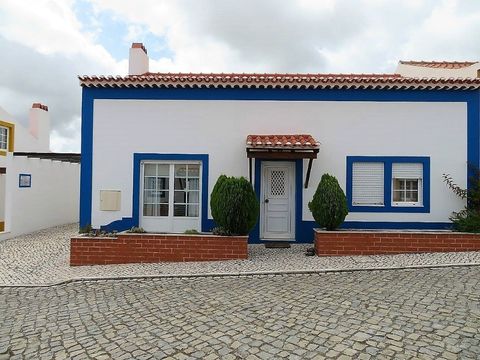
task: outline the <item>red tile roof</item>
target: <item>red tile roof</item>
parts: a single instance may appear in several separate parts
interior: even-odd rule
[[[247,148],[270,149],[283,149],[287,148],[304,149],[319,149],[319,144],[311,135],[305,134],[295,134],[293,135],[248,135],[246,140],[246,144]]]
[[[458,69],[467,67],[475,64],[478,62],[465,61],[461,62],[453,61],[400,61],[401,64],[416,66],[433,68],[452,69]]]
[[[79,76],[81,86],[88,87],[113,88],[135,88],[139,87],[150,88],[269,88],[278,89],[282,88],[293,89],[398,89],[404,90],[415,89],[424,90],[457,89],[461,90],[480,89],[480,78],[467,78],[463,79],[453,78],[449,79],[437,78],[418,78],[404,77],[398,74],[260,74],[210,73],[147,73],[143,75],[117,76]]]

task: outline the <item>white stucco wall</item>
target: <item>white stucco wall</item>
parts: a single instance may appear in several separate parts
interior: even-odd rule
[[[5,220],[5,231],[0,233],[0,241],[22,234],[54,226],[78,221],[79,199],[79,164],[74,164],[48,160],[31,159],[24,157],[15,156],[9,151],[6,156],[0,156],[0,167],[6,168],[6,175],[1,175],[0,188],[0,220]],[[32,108],[29,113],[30,123],[30,130],[15,121],[9,113],[0,107],[0,120],[14,124],[14,152],[49,152],[49,119],[48,112],[39,108]],[[19,188],[19,173],[32,174],[32,188]],[[5,182],[3,192],[1,181]],[[31,133],[37,133],[36,137]]]
[[[0,234],[0,241],[22,234],[58,225],[77,222],[79,206],[78,202],[79,196],[79,164],[74,164],[56,161],[35,159],[15,156],[8,154],[6,158],[7,167],[6,182],[5,215],[5,232]],[[31,174],[32,184],[31,188],[19,188],[19,173]]]
[[[245,150],[245,139],[248,134],[288,134],[305,133],[312,134],[321,144],[318,159],[314,161],[309,189],[304,190],[303,220],[313,220],[307,206],[323,173],[327,172],[336,176],[342,187],[346,187],[346,156],[431,156],[431,213],[350,213],[346,220],[385,221],[446,222],[452,211],[463,208],[463,203],[444,186],[441,175],[445,172],[451,174],[459,185],[466,187],[467,140],[467,111],[465,103],[351,102],[229,101],[95,100],[94,107],[93,169],[92,190],[92,226],[97,227],[132,215],[133,152],[209,154],[210,165],[209,178],[209,192],[220,174],[248,177],[248,163]],[[99,191],[103,190],[122,190],[121,211],[99,211]]]

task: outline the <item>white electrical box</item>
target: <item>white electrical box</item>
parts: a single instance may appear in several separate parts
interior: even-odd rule
[[[103,211],[117,211],[121,210],[121,191],[115,190],[100,190],[100,210]]]

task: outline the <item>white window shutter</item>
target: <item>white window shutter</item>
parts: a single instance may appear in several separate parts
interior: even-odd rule
[[[423,179],[423,163],[392,163],[392,177],[399,179]]]
[[[352,205],[357,206],[384,206],[384,162],[354,162],[352,168]]]

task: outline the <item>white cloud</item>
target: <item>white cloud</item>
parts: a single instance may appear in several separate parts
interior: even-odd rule
[[[2,53],[0,60],[0,92],[3,106],[21,122],[25,123],[29,108],[33,102],[41,102],[49,105],[52,128],[52,150],[57,151],[79,151],[81,90],[76,75],[87,73],[107,73],[123,71],[126,67],[124,62],[116,62],[102,45],[95,43],[95,36],[82,30],[82,25],[77,19],[73,10],[74,1],[51,0],[21,1],[3,0],[0,7],[0,46]]]
[[[446,60],[444,59],[457,60],[479,60],[480,54],[480,43],[476,40],[480,33],[480,3],[476,2],[477,6],[473,6],[472,2],[466,1],[444,1],[438,3],[435,9],[418,25],[416,34],[402,47],[402,56],[409,59]]]
[[[62,130],[60,131],[56,129],[52,130],[50,139],[51,147],[54,151],[61,152],[67,152],[78,151],[80,148],[80,137],[77,135],[80,134],[81,121],[79,116],[75,116],[70,122],[65,124]]]
[[[237,1],[189,0],[167,1],[138,0],[134,2],[113,0],[92,0],[99,9],[111,11],[128,22],[142,25],[158,36],[164,36],[170,49],[174,54],[173,58],[152,59],[152,69],[160,71],[197,71],[340,72],[379,72],[392,71],[400,58],[425,58],[460,59],[464,56],[472,58],[471,54],[479,54],[478,47],[472,34],[479,34],[480,3],[475,0],[423,0],[361,0],[354,2],[347,0],[316,1],[312,0],[249,0]]]

